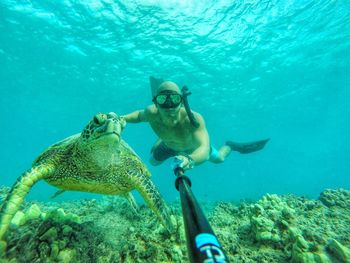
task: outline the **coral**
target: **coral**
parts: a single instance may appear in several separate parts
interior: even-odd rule
[[[23,225],[26,224],[27,221],[37,219],[41,216],[45,215],[43,214],[42,214],[40,209],[38,205],[34,204],[33,203],[25,212],[19,211],[17,212],[11,221],[11,224],[14,226],[18,227]]]
[[[324,206],[320,201],[308,199],[304,197],[267,195],[254,204],[250,204],[242,203],[238,208],[228,204],[220,203],[214,210],[215,215],[210,217],[210,221],[215,223],[219,221],[219,228],[215,230],[216,224],[212,225],[228,254],[229,261],[236,262],[347,262],[343,259],[339,260],[335,260],[335,255],[331,251],[328,244],[328,240],[333,239],[342,244],[343,250],[349,249],[345,245],[350,243],[348,223],[350,219],[350,213],[348,209],[336,205],[330,209]],[[226,221],[227,224],[222,223]]]
[[[86,235],[86,231],[89,232],[90,228],[82,231],[82,227],[80,223],[80,216],[70,213],[65,213],[62,208],[54,209],[46,213],[42,213],[37,205],[32,205],[22,214],[27,215],[25,223],[21,228],[12,228],[12,234],[17,236],[20,238],[13,238],[10,234],[7,247],[6,258],[16,258],[20,261],[38,261],[44,260],[63,262],[76,262],[72,259],[79,254],[76,247],[80,247],[84,248],[81,244],[85,244],[85,252],[89,250],[89,245],[82,236]],[[98,237],[100,234],[91,232],[88,236],[92,235]],[[78,241],[80,245],[76,245]]]
[[[71,213],[65,213],[64,209],[60,208],[53,210],[46,214],[44,217],[46,220],[51,219],[59,223],[63,223],[67,221],[69,221],[74,222],[79,224],[81,223],[81,219],[78,215]]]
[[[58,262],[63,263],[67,263],[74,262],[73,260],[75,257],[75,251],[71,249],[66,249],[61,251],[60,251],[57,257]]]
[[[340,261],[339,262],[350,263],[350,250],[344,246],[334,239],[331,239],[329,243],[326,247],[316,245],[308,242],[300,235],[295,237],[294,242],[292,249],[292,256],[293,262],[299,263],[327,263],[338,262],[332,259],[335,258]],[[328,250],[331,253],[327,253]]]
[[[291,239],[293,243],[292,248],[292,258],[293,262],[298,263],[330,263],[332,262],[328,257],[326,253],[324,253],[323,249],[308,242],[307,242],[297,229],[291,228],[289,232]]]
[[[267,194],[256,204],[251,206],[251,218],[250,216],[251,229],[254,234],[256,241],[265,243],[268,242],[277,243],[282,241],[282,232],[285,231],[286,226],[293,221],[295,211],[284,201],[276,195],[271,195]]]
[[[4,257],[6,252],[7,247],[7,243],[4,241],[0,240],[0,259]]]
[[[18,227],[24,225],[26,222],[25,214],[21,211],[18,211],[15,215],[11,221],[11,224]]]
[[[26,211],[25,216],[25,221],[31,220],[38,219],[41,215],[42,214],[40,209],[38,205],[36,204],[31,205]]]
[[[350,209],[350,191],[343,189],[331,190],[333,189],[327,189],[320,194],[319,200],[325,205],[329,207],[336,206],[344,208]]]
[[[140,205],[137,215],[123,198],[88,199],[58,203],[24,203],[24,209],[18,216],[18,222],[25,220],[20,224],[12,224],[5,241],[0,241],[0,257],[13,262],[188,262],[185,236],[180,204],[176,203],[172,205],[174,224],[177,230],[171,236],[158,221],[147,207]],[[338,202],[328,208],[319,201],[291,195],[281,196],[268,194],[256,202],[234,204],[229,202],[220,202],[216,204],[200,203],[230,262],[260,262],[331,263],[349,262],[350,230],[348,226],[350,219],[349,209],[343,206],[344,202]],[[345,191],[332,191],[337,196]],[[344,200],[344,193],[339,200]]]
[[[268,241],[277,242],[281,240],[281,239],[278,233],[274,230],[275,228],[275,223],[271,220],[262,216],[252,216],[251,221],[252,226],[252,230],[255,234],[255,237],[257,241]]]
[[[327,250],[329,250],[332,255],[337,258],[340,262],[349,263],[350,263],[350,249],[346,247],[341,244],[336,240],[335,239],[331,239],[327,246]]]

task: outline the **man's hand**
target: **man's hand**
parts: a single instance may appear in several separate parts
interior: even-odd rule
[[[187,156],[183,155],[178,155],[174,157],[173,164],[173,169],[177,168],[175,167],[180,167],[184,169],[185,170],[192,169],[194,167],[195,163],[192,158],[188,155]]]

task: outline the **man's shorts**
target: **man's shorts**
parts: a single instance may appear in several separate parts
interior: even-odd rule
[[[152,148],[151,152],[153,156],[153,158],[157,161],[162,162],[167,159],[171,157],[175,156],[179,153],[178,152],[173,150],[167,146],[166,146],[164,142],[161,142],[159,145],[153,148]]]
[[[159,162],[162,162],[169,158],[177,155],[181,153],[179,152],[174,150],[165,145],[164,141],[163,143],[162,141],[159,145],[153,148],[152,147],[151,154],[152,154],[154,159]],[[215,160],[217,159],[219,154],[216,148],[212,146],[210,146],[209,160]]]

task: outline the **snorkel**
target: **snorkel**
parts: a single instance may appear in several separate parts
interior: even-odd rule
[[[195,118],[190,108],[187,97],[192,94],[189,90],[187,86],[183,86],[181,92],[182,90],[182,94],[183,104],[184,106],[189,119],[192,125],[196,128],[200,127],[198,122]]]

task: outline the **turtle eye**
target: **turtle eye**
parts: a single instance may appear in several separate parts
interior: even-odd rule
[[[93,118],[93,120],[92,120],[95,125],[101,125],[105,123],[108,118],[108,116],[107,115],[102,113],[100,113],[96,114]]]
[[[93,122],[98,125],[99,125],[103,124],[106,119],[106,115],[99,113],[100,114],[96,114],[93,119]]]

